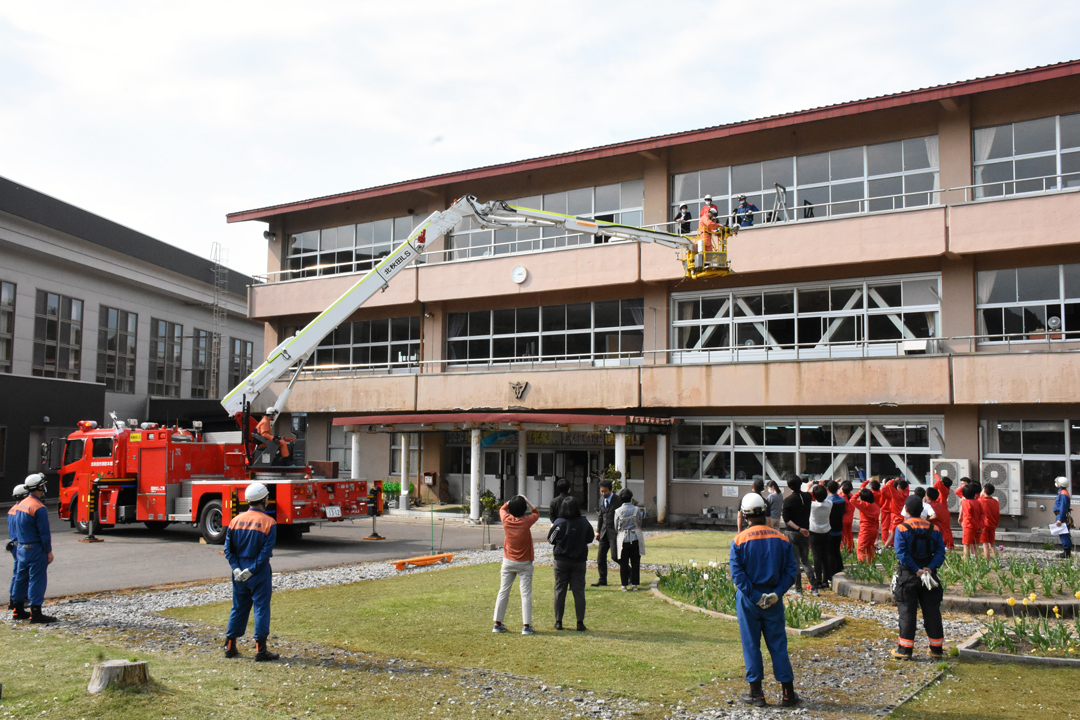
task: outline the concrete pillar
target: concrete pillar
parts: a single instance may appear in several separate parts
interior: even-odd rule
[[[527,433],[523,430],[518,430],[518,436],[517,459],[517,494],[524,496],[526,493],[526,474],[527,442]]]
[[[408,492],[410,468],[409,467],[410,443],[410,434],[406,433],[400,433],[401,452],[400,473],[401,474],[400,491],[398,508],[406,511],[409,507],[409,490]]]
[[[621,473],[621,480],[623,487],[627,487],[626,449],[626,435],[623,433],[615,433],[615,469]]]
[[[471,453],[470,468],[470,519],[477,522],[480,518],[480,491],[481,455],[481,431],[478,427],[470,431],[470,449]]]
[[[350,471],[350,478],[355,481],[361,479],[360,470],[360,443],[359,432],[350,432],[351,444]]]
[[[658,519],[658,523],[667,523],[668,489],[667,435],[659,434],[656,437],[656,492]]]

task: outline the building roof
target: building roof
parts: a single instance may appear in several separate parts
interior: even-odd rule
[[[574,413],[498,412],[453,412],[443,413],[368,415],[334,418],[333,425],[365,427],[371,432],[436,432],[457,431],[478,428],[489,430],[524,430],[586,432],[607,432],[622,429],[633,433],[664,432],[679,421],[673,419],[644,416],[609,415]]]
[[[213,263],[209,260],[12,181],[0,176],[0,212],[4,212],[100,246],[140,261],[180,274],[209,285],[214,283]],[[246,300],[247,288],[254,281],[248,276],[230,269],[228,279],[228,291]]]
[[[256,220],[267,221],[277,215],[448,184],[633,153],[654,151],[658,149],[759,131],[927,102],[944,100],[1080,74],[1080,59],[1065,62],[847,102],[700,129],[664,135],[431,176],[363,189],[228,214],[226,218],[229,223]]]

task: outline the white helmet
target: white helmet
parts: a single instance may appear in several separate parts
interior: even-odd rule
[[[45,475],[42,473],[34,473],[27,476],[24,482],[25,489],[28,493],[31,492],[45,489]]]
[[[12,494],[13,498],[18,499],[24,498],[29,494],[24,484],[19,484],[14,487]]]
[[[269,493],[268,489],[263,483],[252,483],[245,489],[245,500],[249,503],[260,502],[266,499]]]
[[[276,407],[272,406],[270,406],[266,411],[265,415],[274,415],[278,414],[278,411]]]
[[[764,517],[767,513],[767,506],[765,500],[755,491],[744,496],[741,501],[740,510],[745,517]]]
[[[1060,476],[1055,479],[1055,485],[1059,488],[1067,488],[1069,484],[1067,478],[1063,476]]]

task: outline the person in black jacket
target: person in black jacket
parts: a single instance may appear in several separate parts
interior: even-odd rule
[[[607,563],[608,553],[615,545],[617,541],[617,533],[614,520],[615,511],[621,506],[622,502],[620,498],[612,492],[612,480],[605,478],[599,482],[599,489],[601,497],[596,535],[598,541],[598,556],[597,563],[599,578],[597,582],[591,585],[595,587],[607,585],[607,577],[608,567]]]
[[[561,478],[556,481],[554,488],[555,495],[550,502],[549,507],[549,520],[552,524],[561,516],[559,505],[565,498],[569,496],[570,486],[570,482],[563,478]]]
[[[786,483],[791,492],[783,502],[782,511],[782,527],[791,541],[799,569],[796,576],[795,587],[801,595],[803,588],[800,573],[805,570],[811,587],[817,587],[817,579],[809,559],[810,514],[812,498],[808,492],[802,491],[802,480],[792,473],[786,473],[787,478]]]
[[[555,630],[563,630],[562,619],[564,613],[567,587],[573,592],[578,631],[585,631],[584,619],[586,610],[585,583],[589,546],[594,537],[594,529],[587,519],[581,515],[578,503],[573,497],[567,497],[560,504],[561,517],[554,522],[548,534],[548,540],[553,546],[554,574],[555,579],[554,594]]]

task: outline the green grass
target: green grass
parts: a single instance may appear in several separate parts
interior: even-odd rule
[[[1046,668],[1014,664],[965,663],[954,664],[950,673],[893,713],[890,717],[914,720],[1012,720],[1018,718],[1073,718],[1080,714],[1076,703],[1077,671],[1073,668]]]
[[[691,559],[702,565],[712,561],[727,563],[729,556],[730,544],[735,534],[730,532],[706,531],[687,532],[646,539],[646,554],[642,559],[642,563],[657,564],[687,563]],[[591,548],[591,558],[595,560],[597,555],[597,548],[595,544]]]
[[[743,670],[737,624],[678,609],[643,592],[623,593],[616,588],[587,589],[587,634],[553,631],[553,576],[551,567],[537,566],[533,589],[535,637],[521,637],[520,600],[515,586],[505,622],[512,632],[504,635],[491,634],[492,614],[499,583],[499,565],[493,564],[402,576],[379,581],[274,594],[272,632],[382,656],[413,658],[424,662],[483,668],[538,678],[549,684],[597,690],[615,689],[632,697],[650,699],[689,689],[719,676],[740,675]],[[227,621],[228,603],[170,610],[177,617],[222,625]],[[567,617],[573,627],[572,599],[568,598]]]

